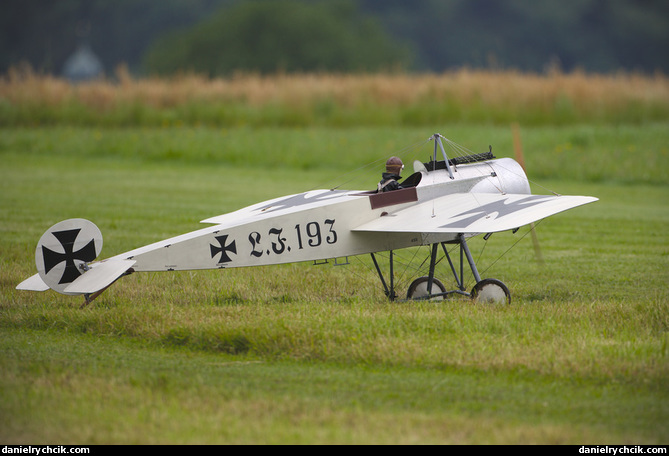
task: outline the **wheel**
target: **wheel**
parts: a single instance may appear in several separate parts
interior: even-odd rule
[[[496,279],[483,279],[474,286],[471,293],[472,300],[475,302],[490,303],[505,303],[510,304],[511,300],[510,292],[504,283]]]
[[[425,276],[413,281],[409,287],[407,294],[407,299],[421,299],[429,297],[428,290],[428,285],[429,277]],[[437,279],[433,277],[432,286],[432,294],[445,293],[447,288]],[[436,299],[443,300],[445,296],[437,296],[431,299]]]

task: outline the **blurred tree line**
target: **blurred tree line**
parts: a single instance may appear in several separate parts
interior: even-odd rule
[[[542,71],[557,66],[567,71],[577,68],[595,72],[608,72],[622,69],[648,72],[669,70],[669,0],[571,0],[549,1],[518,0],[99,0],[9,0],[4,2],[0,22],[0,71],[4,73],[11,66],[27,61],[38,71],[60,74],[67,58],[82,44],[87,44],[97,55],[109,75],[119,63],[126,63],[134,74],[169,74],[180,71],[194,71],[215,75],[226,75],[239,70],[269,73],[279,71],[325,71],[346,72],[397,69],[409,71],[440,71],[462,67]]]
[[[184,30],[169,33],[155,40],[148,49],[144,62],[149,71],[164,74],[170,74],[183,70],[212,75],[227,75],[239,70],[249,70],[264,73],[306,71],[332,71],[347,72],[384,70],[394,65],[401,65],[408,61],[409,52],[393,40],[378,22],[361,14],[352,1],[318,2],[307,2],[295,0],[267,0],[241,3],[218,11],[202,21]]]

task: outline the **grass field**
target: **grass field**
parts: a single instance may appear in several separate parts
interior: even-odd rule
[[[421,144],[436,131],[478,153],[492,145],[496,156],[514,156],[510,125],[478,124],[294,128],[238,126],[105,128],[98,126],[13,127],[0,130],[0,431],[3,443],[180,443],[583,444],[667,444],[669,409],[669,127],[661,122],[521,126],[526,165],[535,193],[591,194],[601,201],[548,219],[536,226],[544,264],[538,263],[527,228],[470,243],[484,276],[502,279],[512,290],[511,306],[481,306],[459,297],[442,303],[388,302],[366,257],[347,266],[301,264],[240,270],[134,274],[119,281],[90,306],[80,309],[81,300],[52,293],[19,292],[13,287],[34,272],[34,247],[45,229],[64,218],[83,217],[97,223],[104,235],[103,257],[201,227],[197,221],[269,198],[316,188],[374,188],[386,157],[398,153],[407,163],[430,156],[431,144]],[[448,270],[440,265],[440,278],[449,280]],[[407,287],[408,272],[398,286]]]

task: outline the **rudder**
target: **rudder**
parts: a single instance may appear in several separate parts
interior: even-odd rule
[[[66,289],[88,269],[88,264],[96,259],[100,253],[103,244],[101,232],[95,224],[85,219],[69,219],[55,224],[45,232],[38,242],[35,253],[35,260],[39,277],[50,288],[62,294],[81,294],[66,291]]]

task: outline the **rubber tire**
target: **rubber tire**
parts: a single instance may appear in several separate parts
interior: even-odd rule
[[[429,277],[425,276],[420,277],[413,281],[409,287],[407,294],[407,299],[416,299],[426,297],[428,296],[427,292],[427,288]],[[446,293],[446,288],[442,282],[435,278],[433,278],[432,289],[433,295],[435,292],[440,293]],[[438,296],[430,299],[444,300],[444,296]]]
[[[488,278],[490,279],[483,279],[474,286],[471,292],[471,297],[474,302],[479,302],[487,304],[494,303],[502,303],[511,304],[511,295],[509,290],[504,283],[496,279]]]

